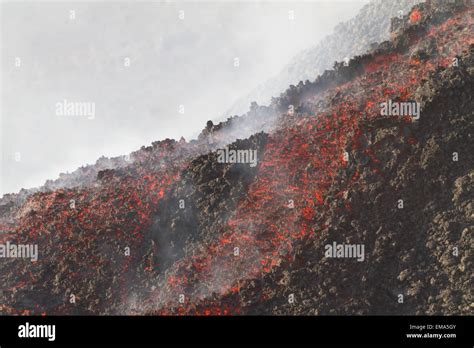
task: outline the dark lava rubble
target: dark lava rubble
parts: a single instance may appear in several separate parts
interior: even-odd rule
[[[471,314],[474,306],[472,277],[473,261],[473,196],[474,63],[473,9],[458,1],[453,4],[434,1],[416,5],[404,18],[392,20],[392,38],[363,55],[354,57],[348,64],[336,63],[334,69],[285,91],[268,106],[252,105],[250,112],[216,125],[209,123],[198,138],[189,142],[166,139],[134,152],[127,161],[87,169],[87,184],[3,198],[0,208],[1,242],[36,243],[40,251],[39,260],[1,259],[0,314],[100,314],[195,315],[264,314],[289,315],[404,314]],[[388,100],[398,103],[415,102],[421,105],[421,118],[381,116],[380,104]],[[217,151],[225,147],[235,150],[256,150],[259,164],[254,168],[245,163],[219,163]],[[365,245],[364,260],[325,257],[325,246],[332,243]]]

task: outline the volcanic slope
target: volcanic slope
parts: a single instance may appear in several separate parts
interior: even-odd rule
[[[291,84],[296,84],[300,81],[312,80],[326,69],[330,69],[335,61],[341,61],[346,58],[365,53],[380,42],[389,39],[391,19],[409,11],[420,0],[400,0],[384,1],[372,0],[362,7],[356,16],[345,22],[339,23],[331,34],[323,38],[319,43],[296,54],[286,66],[275,76],[258,86],[247,95],[237,100],[234,104],[224,115],[240,114],[244,110],[254,101],[265,106],[273,97],[278,96]]]

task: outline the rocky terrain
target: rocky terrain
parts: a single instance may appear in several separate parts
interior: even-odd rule
[[[392,38],[346,64],[341,62],[312,81],[290,87],[267,106],[252,105],[251,112],[215,125],[209,122],[196,141],[163,140],[132,153],[130,164],[98,171],[96,178],[86,185],[29,194],[24,201],[0,205],[1,241],[39,245],[39,261],[9,258],[0,260],[2,279],[0,306],[1,314],[121,314],[172,315],[289,314],[293,315],[402,314],[471,314],[473,309],[472,275],[474,158],[472,153],[474,60],[473,9],[459,2],[427,2],[414,6],[404,17],[391,20]],[[246,163],[221,163],[218,151],[225,147],[237,151],[257,151],[258,165],[253,167]],[[328,257],[324,250],[331,244],[364,245],[363,259]],[[417,103],[422,107],[419,115],[383,115],[380,104],[390,100],[396,103]]]
[[[234,106],[224,114],[226,119],[228,115],[245,114],[249,116],[244,122],[235,122],[239,117],[231,117],[219,127],[225,130],[228,143],[238,138],[245,138],[261,130],[268,130],[269,125],[255,119],[255,114],[264,115],[271,127],[275,113],[271,110],[266,110],[266,107],[257,105],[256,101],[264,105],[269,105],[272,96],[278,96],[292,84],[296,84],[300,81],[312,80],[326,69],[332,68],[335,61],[340,61],[347,57],[364,53],[372,46],[389,38],[391,18],[399,15],[399,10],[406,14],[413,5],[419,2],[419,0],[400,0],[398,1],[374,1],[366,5],[356,17],[346,23],[340,23],[335,30],[334,34],[326,38],[319,44],[313,48],[301,52],[287,65],[280,75],[268,81],[244,98],[236,102]],[[0,198],[0,206],[11,206],[23,203],[28,196],[36,192],[47,192],[55,189],[81,187],[93,185],[98,172],[102,170],[122,167],[134,160],[132,155],[111,158],[100,158],[93,164],[84,166],[70,173],[61,173],[57,179],[48,181],[41,187],[29,189],[23,189],[17,194],[8,194]],[[229,127],[232,123],[236,127]]]
[[[356,55],[363,54],[369,50],[376,47],[378,43],[388,40],[390,36],[392,19],[396,17],[402,17],[407,14],[414,5],[420,2],[420,0],[406,0],[394,1],[374,0],[365,5],[355,17],[346,22],[339,23],[331,34],[326,37],[314,46],[298,53],[284,68],[280,73],[257,87],[248,94],[235,102],[225,115],[239,115],[248,109],[249,105],[255,101],[259,104],[266,105],[270,103],[272,97],[279,96],[290,85],[296,85],[301,81],[312,81],[315,77],[327,70],[331,69],[336,61],[343,61]]]

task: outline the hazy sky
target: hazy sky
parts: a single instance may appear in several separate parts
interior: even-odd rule
[[[352,17],[367,1],[235,1],[229,2],[205,1],[118,2],[106,1],[82,2],[3,2],[1,6],[1,150],[0,195],[43,184],[46,179],[56,179],[60,172],[72,171],[82,165],[95,162],[98,157],[123,155],[163,138],[195,137],[210,118],[215,120],[237,100],[258,85],[279,72],[298,51],[310,47],[332,31],[335,25]],[[58,103],[64,106],[64,100],[71,103],[87,102],[94,110],[93,116],[78,108],[70,109],[71,116],[58,111]]]

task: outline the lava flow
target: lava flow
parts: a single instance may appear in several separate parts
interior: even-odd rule
[[[449,138],[461,145],[438,146],[433,157],[461,151],[467,137],[460,129],[472,127],[472,119],[451,111],[473,102],[467,96],[472,83],[473,37],[473,9],[457,3],[437,6],[420,3],[406,16],[391,41],[380,44],[378,48],[324,74],[295,95],[281,95],[279,101],[291,99],[295,112],[288,112],[290,104],[275,109],[272,130],[229,145],[241,149],[257,149],[259,166],[218,163],[215,150],[226,141],[222,136],[225,127],[208,126],[199,141],[187,143],[166,140],[134,153],[134,161],[122,168],[101,171],[93,186],[34,193],[2,219],[2,227],[10,238],[18,243],[36,243],[43,253],[37,262],[10,260],[0,263],[3,280],[0,311],[6,314],[141,314],[164,315],[301,314],[333,314],[439,312],[464,313],[468,297],[461,299],[456,307],[449,294],[459,292],[456,288],[445,294],[450,299],[436,301],[438,294],[433,292],[429,301],[417,290],[418,279],[427,288],[439,278],[423,279],[420,271],[408,278],[409,285],[395,284],[415,300],[413,308],[382,306],[381,302],[393,295],[376,280],[387,275],[387,283],[395,282],[403,270],[387,265],[390,260],[416,263],[409,246],[402,247],[407,234],[422,239],[435,222],[449,218],[434,212],[424,228],[409,230],[417,223],[389,208],[404,196],[409,209],[429,215],[434,204],[425,191],[422,198],[411,198],[408,187],[417,188],[415,175],[435,175],[425,151],[437,138],[437,133],[453,129]],[[364,242],[374,263],[364,267],[345,260],[335,265],[324,259],[324,244],[336,241]],[[421,117],[381,115],[381,102],[421,103]],[[447,169],[435,179],[464,188],[469,162],[466,166]],[[434,124],[439,97],[443,99],[447,110],[439,119],[446,123],[444,128]],[[445,93],[442,86],[451,84],[450,73],[463,83]],[[437,250],[433,232],[421,246]],[[289,295],[297,296],[296,305],[287,299]],[[468,209],[460,197],[458,209]],[[367,279],[372,279],[374,286],[366,286]],[[445,201],[456,202],[450,195]],[[444,119],[449,113],[454,121]],[[465,222],[456,223],[460,230]]]

